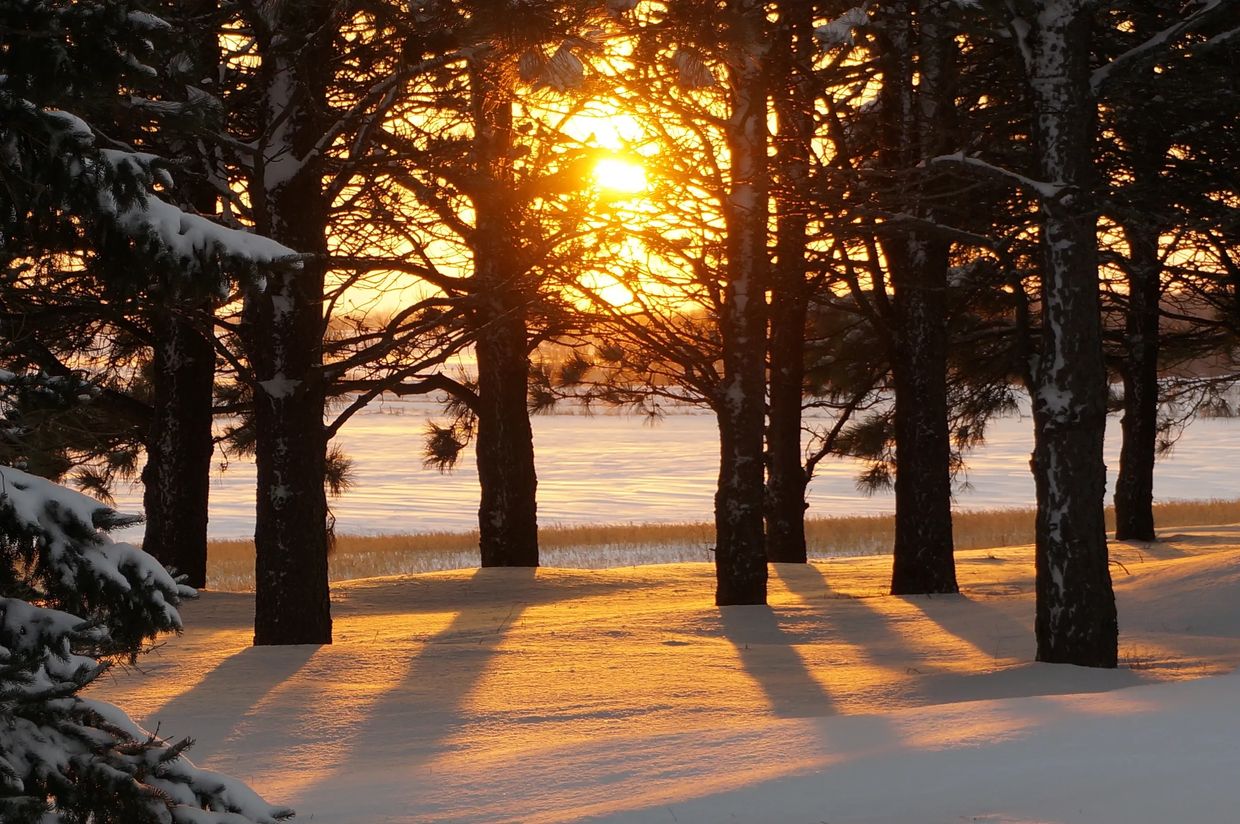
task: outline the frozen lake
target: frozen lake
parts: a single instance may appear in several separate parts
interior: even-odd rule
[[[641,417],[619,414],[562,414],[534,417],[534,433],[538,466],[540,523],[552,524],[702,521],[711,519],[718,455],[713,416],[702,411],[668,415],[653,424]],[[332,504],[340,534],[400,533],[475,528],[479,488],[470,448],[456,469],[446,475],[422,466],[425,422],[437,409],[432,402],[391,400],[359,413],[344,427],[339,440],[355,462],[356,487]],[[1240,420],[1204,419],[1193,424],[1157,470],[1154,492],[1159,500],[1240,497]],[[1033,506],[1034,488],[1027,464],[1032,443],[1031,420],[1012,416],[991,422],[987,446],[968,456],[967,488],[958,489],[956,504],[961,509]],[[891,512],[894,502],[890,492],[867,496],[856,491],[857,462],[844,460],[824,460],[809,490],[810,516]],[[254,507],[254,465],[236,461],[213,474],[210,534],[217,539],[252,536]],[[1112,489],[1118,464],[1119,422],[1114,417],[1108,430],[1107,453]],[[121,510],[140,511],[140,489],[117,495]]]

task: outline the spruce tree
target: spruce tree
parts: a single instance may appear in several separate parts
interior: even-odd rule
[[[141,729],[116,707],[78,695],[115,661],[134,661],[143,644],[161,633],[181,630],[177,606],[195,591],[176,582],[154,558],[130,544],[113,542],[106,531],[134,522],[86,496],[16,469],[0,466],[0,820],[14,824],[47,824],[91,821],[100,824],[238,824],[243,821],[267,824],[292,816],[291,810],[268,804],[241,782],[194,766],[183,756],[189,741],[168,741]]]

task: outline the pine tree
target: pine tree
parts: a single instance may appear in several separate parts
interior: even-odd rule
[[[811,206],[808,194],[815,128],[815,95],[813,13],[812,3],[786,0],[780,4],[773,58],[772,100],[777,122],[773,163],[772,188],[776,226],[774,262],[771,268],[768,349],[770,383],[766,433],[766,554],[769,561],[804,563],[807,557],[804,519],[809,475],[802,463],[802,413],[804,390],[806,322],[812,290],[806,260]]]
[[[176,582],[156,560],[131,544],[113,542],[105,532],[134,521],[85,496],[10,467],[0,467],[0,819],[15,824],[90,822],[122,824],[236,824],[243,821],[269,824],[291,816],[293,811],[268,804],[241,782],[194,766],[183,755],[190,742],[164,740],[139,728],[118,708],[77,694],[117,660],[132,661],[147,640],[182,627],[176,607],[195,591]]]
[[[141,3],[0,3],[8,46],[0,55],[0,130],[7,149],[0,164],[5,186],[0,190],[0,327],[7,337],[5,350],[25,368],[16,380],[6,381],[8,412],[24,415],[10,435],[29,423],[32,398],[61,397],[51,428],[10,438],[11,453],[105,456],[104,474],[130,469],[139,443],[157,441],[152,453],[192,462],[147,474],[149,501],[177,501],[176,516],[155,505],[152,544],[200,583],[205,569],[205,496],[210,448],[210,378],[195,396],[176,399],[181,420],[169,420],[169,380],[186,382],[185,370],[168,369],[170,360],[213,367],[210,341],[197,330],[191,353],[183,323],[174,334],[160,334],[179,316],[165,305],[172,295],[202,294],[229,276],[245,277],[256,272],[256,264],[283,259],[296,266],[293,250],[251,234],[217,225],[191,209],[169,172],[174,162],[151,152],[170,119],[192,120],[202,101],[191,92],[189,101],[159,99],[160,86],[186,78],[162,77],[154,41],[169,38],[171,26]],[[156,352],[155,405],[127,390],[142,383],[135,351],[150,345]],[[192,450],[180,438],[186,404],[196,417],[197,439]],[[169,521],[185,544],[175,554],[167,547]],[[56,422],[86,424],[75,433]],[[83,478],[102,483],[89,469]]]
[[[955,51],[948,4],[940,0],[911,0],[891,5],[880,19],[883,76],[881,96],[882,162],[896,180],[888,199],[890,213],[925,222],[930,228],[909,228],[880,238],[893,292],[890,320],[891,358],[895,396],[894,414],[896,519],[891,590],[893,594],[952,593],[957,591],[951,523],[951,448],[948,419],[946,294],[952,242],[933,225],[949,221],[942,177],[921,175],[919,165],[927,159],[955,148]]]
[[[330,196],[325,185],[328,158],[322,140],[336,121],[327,97],[334,77],[335,40],[346,10],[338,3],[320,0],[310,3],[254,6],[251,20],[259,61],[255,81],[262,102],[257,106],[258,134],[248,187],[257,230],[311,255],[305,266],[273,275],[246,293],[240,334],[252,376],[257,479],[255,645],[332,642],[327,560],[328,544],[325,480],[328,436],[323,421],[327,393],[323,365],[324,311]]]
[[[200,278],[189,281],[165,270],[143,292],[137,317],[150,331],[150,425],[144,439],[147,460],[142,472],[146,526],[142,548],[185,577],[188,586],[206,586],[208,512],[211,463],[214,451],[213,398],[216,370],[213,311],[226,287],[227,271],[213,282]],[[215,96],[221,56],[217,39],[199,35],[203,28],[213,29],[218,15],[218,0],[165,3],[160,8],[170,23],[162,44],[175,37],[178,45],[160,76],[158,103],[135,97],[118,119],[126,122],[125,137],[148,151],[178,160],[178,187],[170,195],[181,208],[218,220],[216,179],[220,176],[214,147],[199,136],[207,131],[222,131],[222,103]]]
[[[1099,156],[1107,182],[1104,215],[1117,226],[1124,241],[1107,252],[1124,275],[1126,287],[1109,297],[1122,314],[1124,330],[1115,361],[1123,384],[1122,443],[1114,498],[1117,540],[1154,541],[1153,486],[1155,457],[1168,438],[1168,418],[1191,418],[1198,403],[1219,399],[1214,390],[1231,382],[1219,381],[1201,396],[1180,395],[1174,415],[1162,416],[1159,376],[1178,360],[1219,349],[1212,318],[1204,317],[1201,306],[1185,313],[1194,320],[1163,323],[1165,291],[1185,293],[1184,277],[1173,261],[1209,257],[1207,236],[1234,236],[1234,206],[1211,194],[1227,187],[1217,176],[1220,171],[1234,168],[1237,89],[1237,38],[1228,35],[1229,19],[1221,13],[1201,18],[1185,36],[1150,50],[1127,71],[1110,74],[1105,90],[1108,105],[1101,107],[1102,135]],[[1181,4],[1169,2],[1116,3],[1099,26],[1100,48],[1114,58],[1148,43],[1181,15]],[[1208,284],[1212,266],[1195,263],[1188,280]]]
[[[727,84],[730,93],[729,116],[723,129],[729,154],[730,179],[724,201],[726,275],[719,325],[722,348],[722,382],[715,402],[721,440],[720,477],[715,500],[717,605],[766,604],[768,574],[764,538],[764,454],[766,320],[770,262],[767,247],[768,199],[769,189],[767,115],[769,36],[764,4],[755,0],[730,0],[724,37]]]
[[[1034,371],[1033,402],[1035,437],[1033,468],[1037,492],[1036,621],[1039,661],[1106,667],[1116,666],[1118,632],[1103,516],[1105,473],[1103,456],[1107,387],[1103,355],[1096,234],[1096,181],[1093,160],[1096,103],[1090,88],[1090,18],[1083,0],[1053,0],[1038,14],[1012,22],[1023,51],[1033,107],[1033,131],[1042,213],[1040,242],[1043,258],[1041,298],[1041,351]]]
[[[586,273],[574,285],[592,306],[597,324],[584,344],[595,356],[589,364],[575,357],[563,370],[586,396],[637,408],[657,418],[663,401],[704,404],[714,412],[720,433],[720,474],[715,496],[716,604],[765,604],[768,571],[764,531],[764,456],[767,323],[766,290],[769,285],[768,210],[770,183],[767,124],[771,26],[760,3],[728,2],[725,14],[713,3],[652,4],[633,16],[626,31],[635,47],[624,60],[634,66],[608,90],[620,106],[645,133],[637,142],[665,147],[646,161],[658,183],[649,197],[658,207],[634,209],[631,223],[620,208],[596,238],[595,269],[626,288],[633,300],[623,306],[609,302]],[[581,378],[591,364],[599,374]],[[635,242],[645,253],[632,254]]]
[[[474,0],[422,5],[419,24],[438,34],[438,43],[422,43],[427,50],[448,43],[469,53],[432,77],[436,97],[406,113],[406,121],[452,123],[457,129],[389,128],[385,138],[409,158],[402,176],[421,207],[408,210],[425,220],[413,231],[421,255],[445,262],[423,277],[446,294],[460,296],[466,308],[460,326],[474,347],[477,374],[460,381],[442,375],[425,386],[449,394],[452,424],[432,427],[427,463],[447,469],[472,439],[480,483],[479,543],[482,566],[537,566],[539,562],[535,457],[531,421],[531,352],[566,326],[567,313],[559,287],[583,218],[580,192],[588,187],[588,151],[564,150],[567,140],[552,124],[563,101],[579,101],[591,78],[585,62],[621,5],[587,0],[541,0],[516,4],[508,0]],[[448,274],[460,266],[441,250],[448,244],[469,264],[461,275]]]

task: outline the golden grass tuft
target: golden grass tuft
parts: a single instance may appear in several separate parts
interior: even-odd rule
[[[365,536],[339,535],[331,559],[331,580],[346,580],[417,571],[423,564],[409,562],[419,556],[438,556],[440,567],[476,565],[477,532],[432,532],[415,534]],[[566,525],[545,527],[540,532],[540,546],[546,550],[579,550],[586,555],[592,550],[632,548],[687,547],[703,550],[713,545],[713,526],[706,522],[659,524]],[[807,540],[810,557],[879,554],[889,551],[893,538],[894,521],[891,515],[813,518],[806,520]],[[996,509],[955,513],[953,520],[956,549],[970,549],[1025,545],[1034,542],[1034,512],[1030,509]],[[209,545],[208,580],[212,589],[239,590],[252,589],[254,553],[252,540],[213,540]],[[1155,518],[1159,528],[1240,523],[1240,500],[1209,500],[1205,501],[1172,501],[1155,505]],[[1107,508],[1108,529],[1114,526],[1114,512]]]

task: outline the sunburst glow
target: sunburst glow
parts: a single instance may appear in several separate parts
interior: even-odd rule
[[[615,307],[622,307],[630,305],[634,300],[635,296],[631,290],[612,275],[596,272],[588,272],[583,274],[579,281],[588,296],[587,304],[596,300],[600,300]]]
[[[593,179],[599,187],[610,192],[625,194],[639,194],[647,189],[647,180],[645,170],[641,165],[615,157],[608,157],[600,160],[595,164],[593,171]]]

